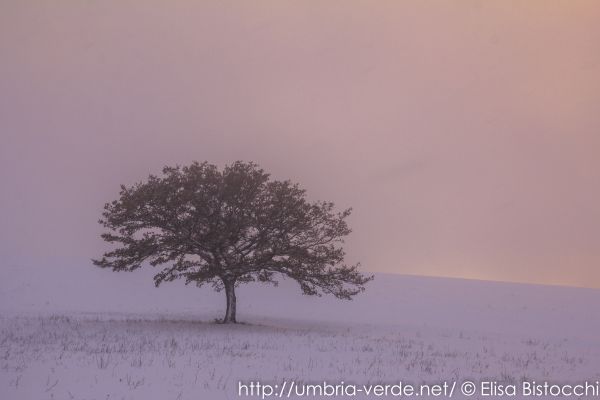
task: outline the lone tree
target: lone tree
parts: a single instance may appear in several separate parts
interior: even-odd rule
[[[341,299],[348,299],[364,290],[364,285],[374,277],[358,273],[358,265],[344,265],[343,238],[351,232],[344,220],[350,215],[351,209],[336,213],[332,202],[308,202],[303,189],[287,180],[281,181],[274,180],[255,164],[237,161],[220,171],[214,164],[195,162],[189,166],[164,167],[162,176],[149,175],[148,180],[128,187],[121,185],[120,198],[105,205],[100,224],[109,230],[101,236],[105,241],[118,244],[116,249],[106,252],[100,260],[93,260],[95,265],[115,271],[133,271],[147,262],[154,267],[164,266],[154,277],[155,285],[181,278],[198,286],[209,284],[218,291],[225,290],[227,306],[223,323],[236,323],[236,300],[235,289],[239,284],[255,281],[277,284],[276,275],[285,275],[297,281],[305,295],[331,294]]]

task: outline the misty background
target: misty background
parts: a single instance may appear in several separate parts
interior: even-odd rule
[[[349,222],[353,231],[346,245],[349,263],[360,261],[365,271],[600,287],[600,41],[600,3],[593,1],[478,1],[442,2],[348,1],[298,2],[71,1],[51,2],[10,0],[0,3],[0,267],[6,273],[68,280],[72,271],[94,274],[90,259],[105,250],[98,221],[104,203],[116,198],[120,185],[137,182],[169,165],[207,160],[220,166],[238,159],[256,161],[276,179],[292,179],[305,187],[311,200],[332,200],[339,208],[354,207]]]

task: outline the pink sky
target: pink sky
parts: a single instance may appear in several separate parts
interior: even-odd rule
[[[256,161],[278,178],[291,178],[305,185],[312,199],[332,200],[341,207],[354,207],[350,222],[354,231],[347,243],[348,262],[361,261],[365,270],[600,287],[600,1],[307,1],[289,2],[77,1],[41,2],[14,0],[0,4],[0,255],[3,265],[45,269],[60,262],[84,268],[103,250],[98,220],[103,203],[116,197],[119,183],[132,183],[168,164],[207,160],[220,165],[239,159]]]

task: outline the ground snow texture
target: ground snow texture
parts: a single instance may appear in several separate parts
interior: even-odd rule
[[[0,322],[0,399],[219,399],[251,398],[238,395],[239,381],[282,385],[283,381],[301,383],[395,384],[401,381],[415,384],[490,380],[509,385],[531,380],[570,383],[600,380],[600,290],[387,275],[378,275],[366,293],[351,302],[301,296],[291,281],[274,288],[252,284],[239,290],[239,318],[244,324],[220,325],[212,321],[223,311],[224,295],[174,284],[155,290],[147,284],[133,292],[125,286],[115,288],[112,296],[104,296],[104,304],[78,293],[80,302],[68,302],[75,294],[64,291],[28,301],[39,288],[20,289],[4,284]]]

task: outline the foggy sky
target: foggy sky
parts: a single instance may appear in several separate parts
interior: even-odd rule
[[[259,1],[59,1],[53,2],[13,0],[0,3],[0,267],[24,268],[32,273],[58,265],[93,269],[89,260],[105,250],[98,221],[103,204],[117,197],[120,183],[131,184],[168,165],[207,160],[220,166],[238,159],[256,161],[276,178],[290,178],[304,185],[311,199],[329,200],[355,210],[349,221],[353,231],[346,245],[349,262],[361,261],[365,270],[374,271],[600,287],[600,3],[596,1]]]

